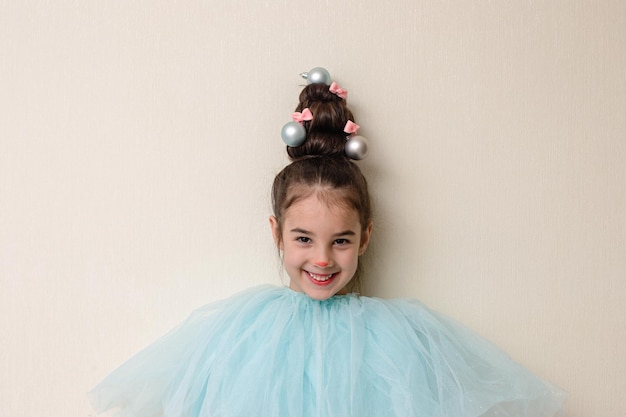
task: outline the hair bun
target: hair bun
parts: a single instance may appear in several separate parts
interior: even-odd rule
[[[313,156],[345,156],[346,135],[344,128],[348,120],[354,121],[354,117],[346,105],[345,99],[330,91],[328,85],[320,83],[307,85],[300,94],[299,101],[296,111],[301,112],[308,107],[313,116],[312,120],[301,122],[306,130],[306,139],[302,145],[295,147],[287,146],[287,153],[292,161]]]

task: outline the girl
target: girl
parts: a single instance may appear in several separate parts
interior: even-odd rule
[[[317,68],[308,73],[309,84],[303,89],[293,122],[283,127],[283,138],[288,144],[287,151],[292,162],[277,175],[272,188],[273,214],[270,219],[271,230],[289,278],[289,288],[260,287],[196,310],[187,321],[121,366],[89,393],[97,411],[116,410],[116,415],[138,417],[250,417],[254,416],[325,417],[548,417],[559,413],[564,394],[512,361],[507,355],[468,330],[434,312],[414,300],[385,300],[357,296],[359,257],[366,251],[372,231],[372,213],[366,180],[357,165],[347,157],[362,158],[366,145],[362,138],[354,135],[358,128],[344,98],[347,92],[333,83],[325,70]]]

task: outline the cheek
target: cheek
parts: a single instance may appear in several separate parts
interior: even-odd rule
[[[283,252],[283,259],[284,263],[298,263],[299,261],[302,256],[301,251],[298,251],[292,244],[288,243],[284,245],[281,249]]]
[[[340,254],[339,258],[344,265],[349,266],[349,265],[355,267],[358,263],[358,248],[353,249],[355,250],[346,251]]]

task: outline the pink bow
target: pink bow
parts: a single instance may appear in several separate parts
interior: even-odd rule
[[[346,99],[348,92],[348,91],[340,87],[339,86],[336,82],[332,82],[329,88],[329,91],[335,94],[341,98]]]
[[[305,121],[309,121],[312,120],[313,116],[309,108],[305,108],[302,112],[296,112],[292,113],[292,120],[301,124]]]
[[[350,135],[354,134],[356,135],[357,134],[360,127],[360,126],[350,120],[348,120],[344,128],[344,132]]]

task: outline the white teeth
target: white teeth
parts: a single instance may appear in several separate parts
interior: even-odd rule
[[[320,282],[324,282],[327,281],[332,278],[335,274],[321,275],[312,273],[308,271],[306,271],[309,276],[313,279]]]

